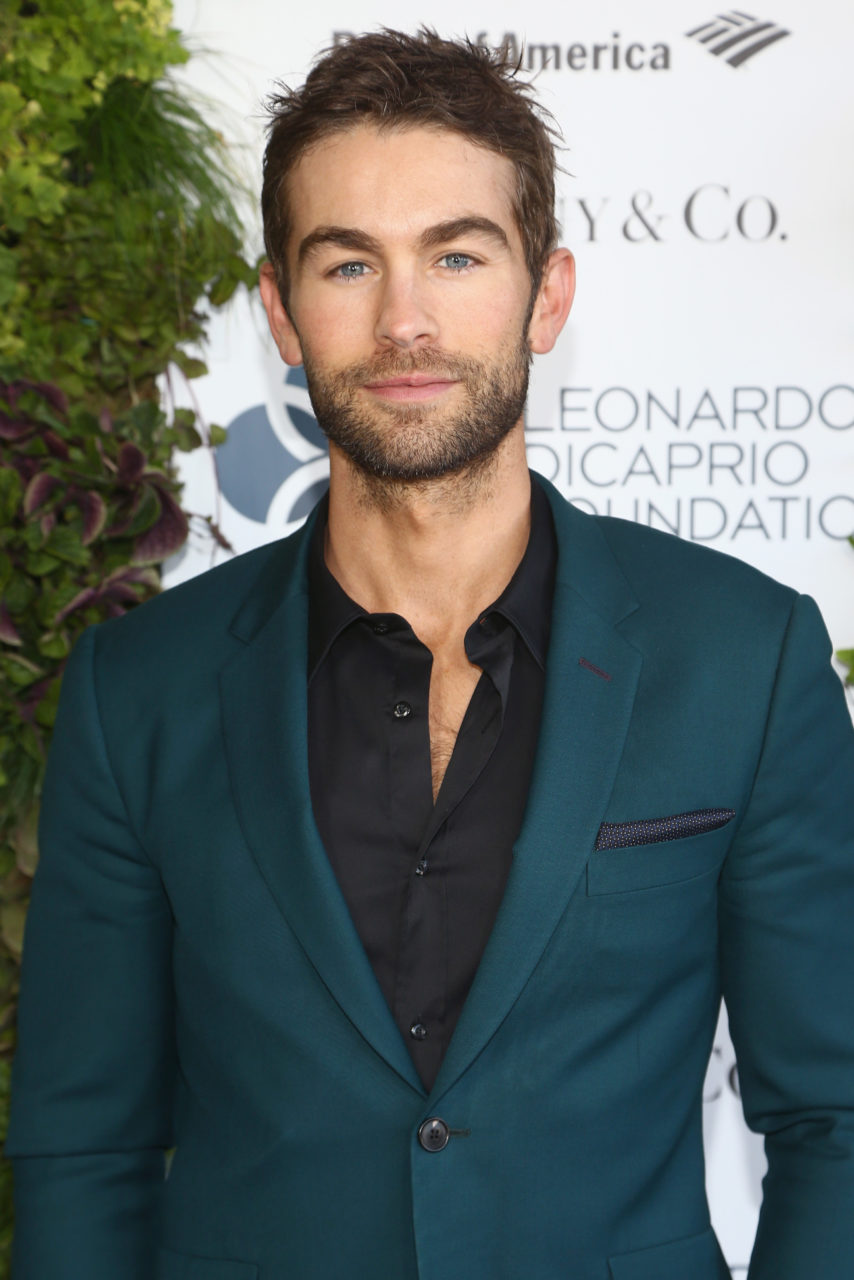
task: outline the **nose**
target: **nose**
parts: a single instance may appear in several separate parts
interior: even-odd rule
[[[375,339],[381,345],[392,345],[403,348],[429,344],[437,338],[438,328],[426,282],[420,280],[415,272],[407,270],[389,270],[384,278],[375,327]]]

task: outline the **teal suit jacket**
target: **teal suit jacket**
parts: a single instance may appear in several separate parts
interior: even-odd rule
[[[312,819],[306,760],[306,531],[239,558],[82,637],[67,672],[43,808],[42,853],[27,932],[11,1132],[17,1202],[15,1280],[481,1280],[720,1280],[729,1275],[711,1228],[705,1191],[700,1098],[722,991],[727,1000],[748,1123],[765,1135],[770,1168],[749,1280],[849,1280],[854,1273],[854,737],[816,606],[733,559],[631,524],[582,515],[550,489],[560,547],[541,737],[526,811],[503,904],[434,1090],[426,1097],[349,917]],[[596,849],[599,826],[721,807],[736,815],[720,829],[644,846]],[[422,1150],[417,1128],[436,1115],[455,1131],[444,1151]],[[177,1147],[164,1182],[164,1148]]]

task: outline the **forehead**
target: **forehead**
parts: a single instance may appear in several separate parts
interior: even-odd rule
[[[289,176],[288,189],[293,245],[318,225],[357,227],[383,241],[416,237],[426,227],[464,216],[486,216],[501,225],[511,242],[520,243],[514,215],[515,173],[512,162],[452,131],[421,126],[380,129],[367,125],[360,125],[324,138],[301,157]]]

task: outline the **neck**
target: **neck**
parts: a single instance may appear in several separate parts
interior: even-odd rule
[[[369,480],[333,445],[330,449],[330,498],[326,558],[328,567],[349,596],[370,612],[391,612],[405,617],[421,640],[432,649],[461,641],[469,625],[503,590],[524,554],[530,527],[530,482],[525,456],[522,424],[506,437],[485,464],[433,480],[409,483]]]

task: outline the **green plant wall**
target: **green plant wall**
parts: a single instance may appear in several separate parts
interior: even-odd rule
[[[207,316],[242,284],[253,286],[256,268],[245,260],[233,200],[236,190],[221,139],[168,75],[187,58],[166,0],[6,0],[0,11],[0,697],[0,1123],[5,1134],[20,954],[30,882],[36,865],[39,795],[64,663],[84,627],[127,610],[160,589],[159,565],[183,544],[189,526],[171,464],[174,450],[214,445],[223,437],[219,427],[202,425],[186,410],[166,415],[157,382],[171,365],[190,378],[205,371],[193,350],[205,334]],[[0,1167],[0,1278],[7,1275],[12,1222],[10,1175],[5,1161]]]

